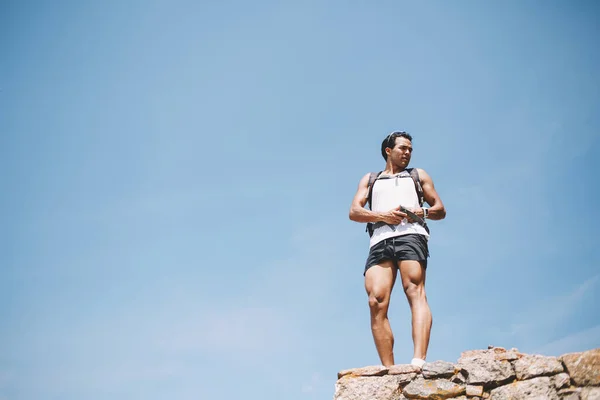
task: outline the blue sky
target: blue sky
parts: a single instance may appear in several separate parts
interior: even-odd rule
[[[455,361],[463,350],[498,346],[551,355],[600,347],[599,212],[597,206],[600,139],[600,33],[598,4],[590,1],[416,2],[392,1],[221,2],[111,1],[101,2],[1,2],[0,7],[0,164],[2,168],[0,280],[0,399],[262,399],[331,399],[337,370],[379,363],[371,336],[362,272],[369,244],[363,225],[348,221],[349,206],[361,175],[384,167],[378,146],[391,130],[407,130],[415,137],[412,165],[428,171],[448,210],[447,219],[432,223],[427,291],[434,322],[428,360]],[[408,363],[412,355],[408,307],[399,286],[393,294],[390,316],[396,339],[396,363]]]

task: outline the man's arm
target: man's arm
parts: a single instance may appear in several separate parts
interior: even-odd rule
[[[363,223],[383,221],[389,224],[398,224],[406,217],[405,213],[399,211],[399,207],[384,213],[371,211],[364,208],[367,202],[369,178],[370,174],[366,174],[360,181],[357,191],[352,201],[349,214],[349,218],[354,221]]]
[[[417,169],[421,183],[422,188],[425,201],[430,205],[427,218],[433,220],[440,220],[445,218],[446,214],[445,208],[434,186],[432,178],[422,169]],[[423,217],[423,209],[418,209],[416,213],[418,216]]]

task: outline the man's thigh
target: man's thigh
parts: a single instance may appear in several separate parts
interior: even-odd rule
[[[392,260],[383,260],[372,266],[365,272],[365,289],[369,295],[374,295],[378,297],[382,296],[386,297],[382,300],[388,300],[394,285],[396,278],[398,269],[397,269]]]
[[[420,261],[412,260],[402,260],[398,262],[398,268],[400,271],[402,283],[404,288],[412,286],[424,286],[426,278],[426,269]]]

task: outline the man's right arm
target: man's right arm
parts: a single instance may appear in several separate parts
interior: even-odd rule
[[[350,208],[349,217],[352,221],[363,223],[382,221],[389,224],[398,224],[406,217],[405,213],[399,211],[399,208],[391,210],[387,212],[377,212],[371,211],[365,208],[369,189],[368,186],[370,173],[368,173],[360,180],[357,191],[354,197]]]

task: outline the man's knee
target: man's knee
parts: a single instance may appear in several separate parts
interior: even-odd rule
[[[368,298],[369,306],[372,311],[376,312],[386,310],[389,304],[389,294],[384,291],[373,291],[369,293]]]
[[[419,285],[411,283],[408,283],[408,284],[404,286],[404,291],[408,299],[412,301],[413,300],[422,300],[426,298],[425,293],[425,289],[423,285]]]

